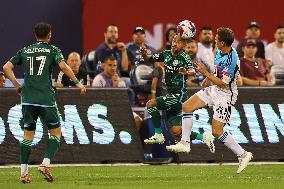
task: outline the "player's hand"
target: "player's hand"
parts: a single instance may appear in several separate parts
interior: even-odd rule
[[[122,42],[118,42],[116,45],[119,50],[121,51],[125,51],[126,49],[126,47],[124,43]]]
[[[86,94],[86,90],[85,86],[80,83],[78,83],[77,85],[76,83],[76,88],[77,86],[80,90],[80,94],[82,95],[85,95]]]
[[[179,73],[183,75],[186,75],[188,72],[186,68],[182,67],[179,68]]]
[[[141,46],[139,50],[139,52],[143,55],[147,55],[147,48],[145,46]]]
[[[205,75],[209,72],[208,71],[206,67],[203,63],[197,62],[193,63],[196,65],[196,70],[198,70],[201,74]]]
[[[197,75],[196,74],[195,69],[193,68],[189,68],[187,72],[190,77]]]

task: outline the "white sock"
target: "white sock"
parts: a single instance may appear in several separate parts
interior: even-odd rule
[[[21,175],[29,173],[28,172],[28,164],[21,164],[20,168],[21,170]]]
[[[245,152],[245,150],[238,144],[230,133],[226,131],[224,131],[222,135],[219,138],[220,141],[226,146],[233,151],[233,153],[237,155],[239,157],[241,157]]]
[[[43,165],[50,165],[50,159],[48,158],[44,158],[42,162]]]
[[[182,119],[182,136],[181,140],[188,142],[190,142],[190,137],[193,124],[193,114],[191,113],[184,113]]]

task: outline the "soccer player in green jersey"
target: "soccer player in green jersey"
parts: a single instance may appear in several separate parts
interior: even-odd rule
[[[165,81],[167,88],[168,95],[158,97],[154,99],[149,100],[146,105],[149,113],[152,117],[153,122],[155,129],[155,135],[143,141],[147,144],[164,143],[165,140],[161,130],[160,121],[160,115],[159,110],[165,110],[168,123],[172,127],[181,127],[181,119],[182,107],[182,103],[186,101],[188,97],[187,94],[187,86],[186,82],[189,75],[195,74],[190,58],[188,54],[184,52],[184,48],[188,40],[181,39],[183,38],[178,34],[176,34],[172,42],[172,50],[164,50],[161,54],[156,54],[150,57],[147,56],[147,51],[143,46],[140,50],[143,57],[146,62],[165,62]],[[192,140],[196,139],[203,140],[210,149],[210,151],[214,153],[215,147],[212,139],[211,134],[206,134],[198,138],[198,133],[193,132],[191,138]]]
[[[35,134],[36,126],[36,122],[39,116],[42,123],[47,126],[50,135],[42,163],[38,169],[47,179],[49,181],[53,181],[53,177],[51,173],[51,169],[50,162],[59,148],[60,144],[61,133],[60,120],[55,99],[55,91],[52,85],[51,75],[54,66],[59,65],[60,69],[73,81],[80,90],[81,94],[85,94],[86,88],[79,82],[70,68],[65,62],[62,54],[59,48],[49,44],[51,37],[51,26],[47,23],[41,22],[35,25],[34,31],[36,40],[35,43],[23,48],[2,67],[7,77],[13,84],[16,88],[16,90],[21,96],[24,127],[24,138],[20,145],[20,151],[21,173],[20,180],[24,183],[30,183],[31,181],[28,171],[28,161],[31,150],[32,142]],[[16,79],[13,70],[13,69],[17,65],[22,65],[24,72],[24,83],[22,87]]]

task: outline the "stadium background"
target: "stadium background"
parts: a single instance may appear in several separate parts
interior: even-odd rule
[[[106,26],[111,23],[117,24],[119,28],[119,32],[120,40],[124,42],[130,41],[133,29],[137,26],[143,26],[147,31],[148,39],[150,43],[156,47],[160,47],[164,40],[163,36],[168,25],[174,24],[183,19],[189,19],[195,22],[197,29],[204,25],[210,25],[215,29],[220,26],[224,26],[231,27],[235,32],[237,40],[243,38],[246,26],[250,20],[254,20],[258,21],[261,27],[261,39],[265,40],[269,42],[273,41],[273,34],[275,29],[279,24],[283,24],[283,20],[284,14],[281,0],[266,1],[240,0],[197,1],[179,0],[178,2],[172,1],[153,1],[147,0],[136,2],[128,0],[115,1],[81,0],[31,0],[27,1],[15,0],[6,0],[1,2],[0,11],[0,39],[1,43],[0,54],[0,66],[9,59],[20,48],[34,41],[34,37],[32,33],[34,24],[39,21],[44,20],[51,23],[53,28],[53,43],[61,48],[65,56],[72,51],[77,51],[80,53],[85,53],[96,48],[103,40],[103,33]]]
[[[197,29],[204,25],[210,25],[215,29],[220,26],[224,26],[231,27],[235,32],[236,36],[236,40],[243,38],[246,26],[249,21],[254,20],[258,21],[261,26],[261,39],[265,40],[269,42],[273,41],[273,34],[276,26],[283,23],[284,14],[282,8],[280,0],[260,2],[240,0],[242,1],[227,0],[213,1],[191,1],[181,0],[177,2],[155,1],[146,0],[141,2],[127,1],[122,1],[64,0],[59,1],[55,0],[31,0],[27,2],[18,0],[11,0],[9,1],[3,1],[0,7],[0,16],[1,20],[0,29],[0,39],[1,43],[0,54],[0,62],[1,67],[20,48],[34,41],[33,31],[33,27],[36,22],[44,20],[51,23],[53,28],[53,43],[61,48],[65,56],[72,51],[77,51],[82,54],[95,49],[103,40],[103,33],[106,26],[111,23],[117,24],[119,28],[120,41],[127,42],[131,40],[133,28],[137,26],[143,26],[147,31],[148,41],[157,48],[162,47],[164,40],[164,34],[167,27],[183,19],[189,19],[195,22]],[[15,96],[11,98],[10,104],[3,100],[7,94],[1,93],[1,116],[4,122],[0,126],[5,126],[5,142],[0,144],[1,150],[6,152],[2,154],[1,160],[4,160],[6,156],[10,157],[11,163],[16,163],[18,150],[16,144],[12,154],[7,153],[10,148],[9,141],[13,144],[17,143],[9,131],[7,111],[16,104],[18,99]],[[279,119],[283,115],[277,107],[281,102],[281,90],[275,89],[273,94],[267,90],[264,94],[262,89],[256,89],[260,91],[243,94],[246,96],[257,93],[262,95],[253,102],[245,99],[240,103],[263,104],[272,104],[273,108],[277,114]],[[271,145],[267,154],[272,154],[272,159],[267,155],[267,159],[261,158],[258,160],[264,160],[283,161],[283,130],[276,132],[280,137],[280,141],[275,144],[268,144],[267,137],[264,145],[258,145],[252,144],[251,148],[255,148],[261,153],[265,145]],[[115,116],[131,116],[130,112],[118,114],[114,111]],[[77,104],[74,100],[75,96],[69,96],[71,98],[65,103]],[[74,153],[76,154],[81,147],[74,145]],[[57,161],[62,163],[65,158],[58,156]],[[263,127],[261,132],[266,138],[266,131]],[[125,128],[135,127],[130,122]],[[134,160],[141,160],[141,156],[135,156]],[[34,162],[38,162],[40,157],[35,156]],[[104,95],[97,97],[95,101],[99,101]],[[226,160],[232,160],[232,154],[225,159]],[[105,160],[97,158],[93,161],[97,162]],[[76,158],[66,160],[67,163],[75,160]],[[219,160],[225,160],[222,153]],[[17,76],[21,77],[21,73],[17,70]],[[39,150],[43,150],[43,146],[38,146]],[[118,160],[125,161],[124,156]],[[201,154],[195,158],[199,158],[205,154]],[[104,147],[99,147],[103,153]],[[136,141],[136,148],[140,141]],[[140,150],[137,155],[142,155]],[[243,123],[247,119],[243,117]],[[88,121],[85,116],[84,122]],[[84,104],[84,106],[89,106],[89,104]],[[76,162],[86,162],[79,160]],[[125,150],[128,148],[121,147]],[[82,103],[86,103],[85,99]]]

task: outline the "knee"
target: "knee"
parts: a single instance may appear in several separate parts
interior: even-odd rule
[[[187,103],[183,103],[182,106],[182,111],[186,113],[193,113],[192,109],[191,108]]]
[[[147,109],[148,108],[157,106],[156,105],[156,100],[154,99],[149,100],[146,104]]]
[[[27,140],[32,141],[34,139],[35,131],[29,131],[25,130],[24,133],[24,139]]]
[[[52,129],[50,131],[50,135],[56,136],[57,138],[61,138],[61,127],[58,127],[60,128]]]
[[[176,137],[179,137],[181,134],[181,127],[179,126],[173,126],[171,129],[172,135]]]
[[[223,133],[223,131],[222,130],[214,129],[213,127],[212,131],[212,135],[217,138],[221,138],[220,137]]]

